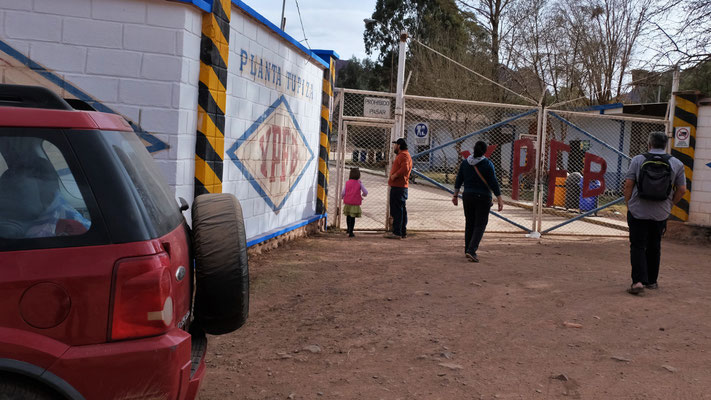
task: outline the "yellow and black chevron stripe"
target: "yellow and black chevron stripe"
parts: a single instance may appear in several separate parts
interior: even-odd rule
[[[208,193],[222,193],[225,123],[226,91],[227,84],[230,28],[231,0],[214,0],[211,13],[203,15],[200,57],[200,67],[198,105],[197,139],[195,153],[195,196]]]
[[[324,70],[320,131],[319,162],[319,169],[317,181],[318,186],[317,193],[316,214],[326,214],[328,207],[328,182],[329,178],[328,163],[330,148],[329,137],[332,130],[331,111],[333,100],[333,90],[335,83],[335,60],[331,56],[328,70]]]
[[[698,110],[697,99],[695,94],[689,95],[682,94],[674,96],[676,102],[673,127],[690,127],[690,143],[688,148],[679,148],[672,146],[671,154],[678,159],[684,164],[687,188],[687,191],[683,198],[673,207],[672,212],[673,218],[683,221],[687,221],[689,217],[689,208],[692,186],[695,147],[696,143],[696,133]]]

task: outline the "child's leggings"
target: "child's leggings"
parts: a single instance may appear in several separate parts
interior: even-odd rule
[[[355,222],[355,217],[347,216],[346,221],[347,219],[347,232],[349,233],[353,233]]]

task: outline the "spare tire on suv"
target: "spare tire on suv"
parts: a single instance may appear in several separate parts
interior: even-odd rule
[[[195,199],[192,210],[193,234],[193,246],[196,265],[196,286],[194,312],[195,322],[209,334],[218,335],[233,332],[242,326],[247,319],[249,307],[249,273],[245,230],[242,211],[239,201],[230,193],[200,195]]]

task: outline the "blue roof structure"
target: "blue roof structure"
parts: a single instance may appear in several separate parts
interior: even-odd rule
[[[624,105],[623,103],[611,103],[613,104],[595,105],[581,108],[579,111],[599,111],[600,114],[605,114],[605,110],[618,109],[622,109]]]
[[[331,57],[338,60],[341,57],[336,52],[332,50],[318,49],[314,49],[313,52],[325,61],[329,62]]]
[[[314,51],[306,47],[278,27],[270,21],[240,0],[231,0],[233,5],[239,8],[251,17],[267,27],[307,55],[307,56],[326,68],[329,68],[330,64]],[[181,2],[191,4],[206,12],[212,12],[212,5],[214,0],[175,0]],[[330,52],[338,58],[339,58],[335,51],[329,50],[319,50],[319,52]]]

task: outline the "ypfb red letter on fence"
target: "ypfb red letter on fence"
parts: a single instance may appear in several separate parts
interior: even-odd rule
[[[584,164],[582,195],[583,198],[597,196],[603,193],[605,189],[605,176],[607,165],[605,159],[590,153],[585,153]],[[600,181],[600,187],[591,189],[590,183],[595,180]],[[593,172],[591,169],[593,163],[600,165],[600,172]]]
[[[548,181],[548,193],[546,205],[550,207],[552,206],[554,201],[555,183],[556,178],[560,177],[567,178],[567,169],[557,169],[559,153],[562,151],[570,152],[570,146],[562,142],[558,141],[552,140],[550,144],[550,159]]]
[[[534,157],[535,149],[532,139],[525,138],[514,141],[514,143],[512,189],[512,200],[518,200],[519,196],[519,176],[532,170],[535,164]],[[522,148],[526,148],[526,158],[525,163],[522,167],[520,158]]]

